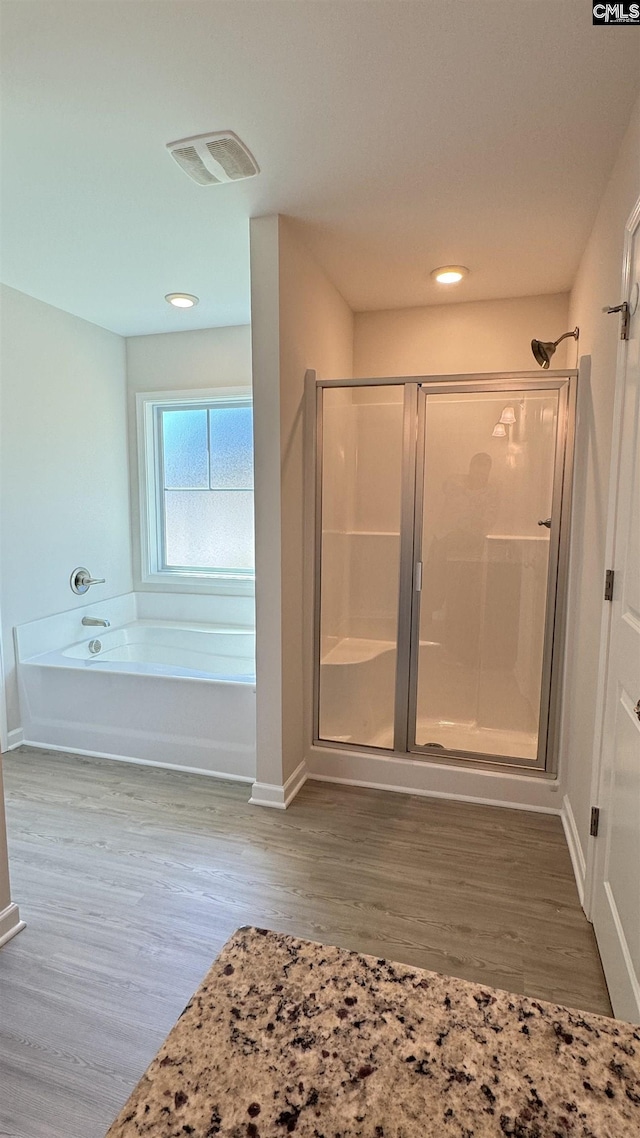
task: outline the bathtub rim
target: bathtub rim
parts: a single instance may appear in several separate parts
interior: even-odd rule
[[[87,634],[79,639],[23,658],[20,651],[20,638],[16,637],[16,662],[18,670],[24,667],[42,667],[87,673],[128,675],[135,677],[145,677],[156,680],[179,680],[191,682],[216,683],[256,688],[255,655],[255,629],[248,626],[202,622],[175,621],[136,617],[132,620],[126,620],[106,629],[96,628],[87,629]],[[126,666],[130,661],[111,661],[122,666],[112,667],[100,666],[100,662],[91,657],[74,657],[67,654],[69,650],[85,645],[94,638],[101,638],[138,626],[144,628],[156,628],[199,633],[228,635],[242,637],[252,637],[254,642],[253,671],[245,676],[212,673],[203,675],[132,670]],[[241,656],[228,659],[247,659]]]
[[[80,659],[77,663],[58,663],[52,660],[44,661],[42,656],[53,656],[59,653],[47,653],[18,662],[18,668],[29,667],[53,668],[60,671],[81,672],[86,675],[106,675],[110,674],[125,675],[137,678],[144,678],[158,681],[167,680],[206,683],[217,683],[224,685],[251,687],[256,688],[256,679],[255,674],[246,679],[225,677],[214,674],[208,675],[183,675],[175,673],[160,673],[128,670],[125,663],[122,667],[107,668],[98,666],[90,667],[80,666],[84,661]],[[68,661],[70,657],[63,657],[60,651],[60,658]],[[92,660],[85,663],[93,664]]]

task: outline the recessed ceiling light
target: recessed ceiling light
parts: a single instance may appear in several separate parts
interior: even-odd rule
[[[199,298],[195,295],[183,293],[170,293],[165,296],[166,301],[175,307],[184,309],[191,308],[198,304]]]
[[[468,274],[469,270],[463,266],[444,266],[431,271],[431,277],[441,284],[453,284],[458,283]]]

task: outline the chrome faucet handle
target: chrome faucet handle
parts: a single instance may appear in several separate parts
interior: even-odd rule
[[[77,567],[72,573],[70,579],[70,588],[77,594],[82,595],[87,592],[91,585],[105,583],[105,579],[92,578],[90,572],[84,567]]]

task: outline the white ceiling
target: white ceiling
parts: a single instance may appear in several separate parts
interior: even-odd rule
[[[275,211],[304,222],[306,239],[353,309],[359,310],[563,291],[570,286],[640,83],[640,29],[592,27],[588,0],[118,0],[11,0],[2,3],[3,108],[2,119],[3,219],[2,278],[7,284],[125,335],[248,322],[249,316],[248,217]],[[224,128],[231,128],[248,144],[262,169],[259,177],[233,185],[201,187],[190,181],[164,150],[168,140]],[[467,264],[472,273],[457,291],[445,293],[428,279],[431,268],[448,262]],[[197,293],[202,303],[189,313],[174,312],[163,300],[166,291]]]

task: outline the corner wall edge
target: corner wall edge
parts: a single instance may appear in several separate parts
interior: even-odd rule
[[[283,785],[265,783],[256,781],[253,785],[252,794],[249,800],[249,804],[286,810],[302,788],[308,777],[306,760],[303,759]]]
[[[25,921],[21,920],[18,905],[12,902],[4,909],[0,913],[0,948],[26,927]]]

